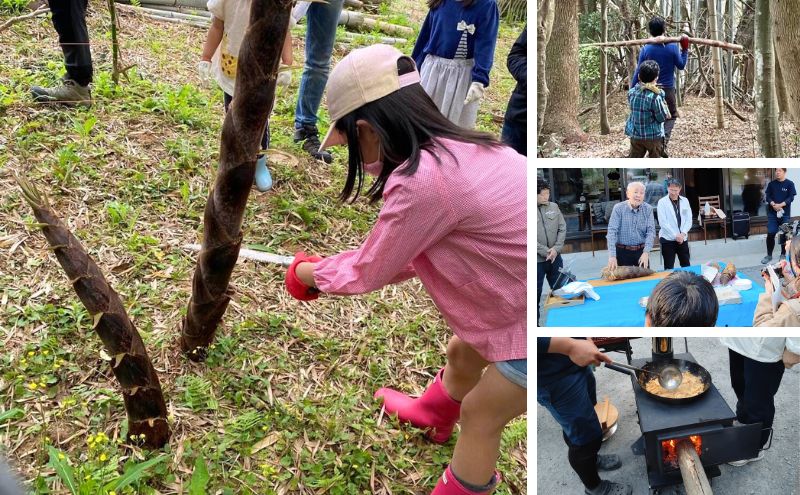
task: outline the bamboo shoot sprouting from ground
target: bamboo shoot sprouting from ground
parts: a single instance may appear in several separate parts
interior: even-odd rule
[[[252,0],[249,26],[240,48],[234,97],[222,129],[219,165],[215,182],[207,201],[204,216],[204,235],[192,283],[192,294],[182,326],[180,344],[191,360],[202,361],[231,298],[230,278],[237,259],[242,240],[241,226],[246,205],[255,174],[255,166],[263,132],[272,108],[282,47],[288,29],[292,0]]]
[[[161,448],[170,438],[166,407],[158,377],[145,349],[143,341],[129,318],[117,293],[110,287],[96,263],[89,256],[78,240],[58,218],[45,197],[41,195],[32,184],[23,178],[16,177],[25,199],[31,207],[45,237],[79,298],[94,320],[94,329],[102,341],[108,355],[112,358],[111,369],[121,386],[128,419],[128,440],[139,442],[150,448]]]

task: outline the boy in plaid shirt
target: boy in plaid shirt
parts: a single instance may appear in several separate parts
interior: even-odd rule
[[[671,117],[664,98],[664,93],[656,84],[659,72],[659,65],[654,61],[650,60],[642,63],[639,68],[639,83],[628,91],[628,98],[631,111],[626,124],[625,134],[630,137],[631,147],[629,158],[643,158],[646,154],[650,158],[661,158],[664,147],[664,122]]]

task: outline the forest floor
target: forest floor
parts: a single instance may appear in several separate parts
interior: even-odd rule
[[[748,121],[742,121],[725,108],[726,129],[717,129],[714,98],[690,96],[684,99],[683,106],[679,108],[679,117],[673,130],[668,149],[670,158],[755,158],[762,157],[757,140],[757,129],[754,110],[736,109]],[[599,126],[599,108],[595,108],[579,118],[582,128],[588,133],[585,141],[557,146],[547,145],[544,151],[545,157],[556,157],[585,158],[589,157],[620,158],[629,156],[630,140],[624,133],[625,123],[629,113],[625,94],[618,93],[609,98],[608,111],[611,134],[601,136]],[[784,153],[786,157],[800,157],[800,134],[790,122],[784,121],[780,125]]]
[[[45,17],[28,20],[0,33],[0,376],[0,456],[8,457],[33,493],[197,493],[400,494],[429,493],[451,457],[458,433],[444,446],[427,443],[420,433],[384,416],[371,395],[385,384],[418,395],[444,363],[445,346],[451,333],[416,279],[359,297],[323,297],[311,304],[294,301],[283,289],[284,268],[247,261],[237,265],[231,281],[236,292],[205,364],[185,360],[177,348],[178,328],[189,297],[195,257],[180,247],[199,240],[204,205],[216,168],[223,111],[220,89],[201,87],[195,72],[205,30],[150,20],[122,11],[120,39],[123,65],[136,64],[119,86],[111,84],[110,36],[105,2],[90,1],[89,26],[96,71],[91,109],[31,105],[29,86],[54,84],[63,73],[63,60],[51,22]],[[127,428],[121,393],[104,357],[90,318],[70,287],[12,179],[12,171],[24,175],[48,195],[55,210],[86,247],[122,299],[141,334],[161,379],[174,436],[164,450],[151,452],[121,442]],[[332,166],[310,161],[290,138],[300,73],[298,69],[288,90],[279,93],[271,122],[273,191],[263,194],[252,191],[244,220],[245,245],[289,256],[300,248],[325,255],[357,247],[373,223],[379,207],[360,200],[351,205],[337,202],[346,171],[346,153],[338,150]],[[497,134],[513,83],[504,60],[522,27],[502,24],[490,86],[478,126]],[[498,494],[527,493],[527,420],[523,416],[504,431],[498,468],[504,478]],[[419,28],[427,10],[423,0],[395,0],[381,11],[389,21]],[[296,64],[303,63],[303,24],[294,30]],[[358,44],[337,44],[334,56],[337,60]],[[324,134],[329,121],[323,108],[320,129]]]

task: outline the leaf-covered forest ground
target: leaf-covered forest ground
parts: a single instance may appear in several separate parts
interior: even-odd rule
[[[673,130],[668,150],[670,158],[756,158],[762,156],[757,140],[757,127],[755,113],[737,106],[737,111],[748,121],[742,121],[725,108],[726,129],[717,129],[714,98],[688,95],[679,109],[679,118]],[[623,132],[629,112],[625,91],[618,91],[608,99],[608,117],[611,133],[605,136],[600,134],[599,117],[599,108],[595,108],[578,118],[587,136],[586,141],[557,145],[553,143],[546,144],[541,149],[545,157],[591,157],[620,158],[629,156],[630,140]],[[800,157],[800,132],[785,118],[780,125],[784,157]]]
[[[180,320],[189,297],[194,257],[180,246],[199,240],[203,207],[215,170],[222,119],[222,94],[218,89],[202,88],[194,72],[206,31],[118,12],[123,65],[136,64],[117,88],[112,83],[109,21],[105,2],[91,1],[88,21],[95,64],[94,104],[89,110],[30,105],[29,85],[54,83],[63,73],[63,59],[50,20],[42,17],[20,23],[0,34],[0,348],[0,454],[8,457],[34,492],[70,493],[64,480],[74,480],[76,493],[428,493],[450,458],[455,441],[439,446],[425,442],[420,433],[380,414],[371,394],[385,384],[419,394],[442,364],[449,331],[418,281],[411,281],[360,297],[324,297],[310,304],[293,301],[283,289],[283,268],[243,261],[233,272],[235,294],[206,364],[193,364],[180,355],[176,341]],[[71,289],[12,179],[12,171],[28,176],[43,192],[100,266],[124,302],[160,375],[174,435],[164,451],[150,452],[120,442],[126,427],[121,394],[104,358],[90,318]],[[245,243],[288,256],[299,248],[325,255],[358,246],[379,209],[361,200],[349,206],[335,199],[344,181],[345,152],[337,150],[334,165],[312,162],[290,138],[300,73],[298,69],[288,91],[279,92],[273,117],[271,168],[276,184],[270,193],[252,192],[244,223]],[[501,25],[492,83],[482,106],[479,127],[496,133],[514,83],[505,67],[505,57],[522,26]],[[505,478],[498,494],[527,492],[527,420],[522,417],[505,430],[499,467]],[[381,11],[389,21],[418,28],[427,10],[422,0],[395,0]],[[302,63],[304,26],[293,32],[296,63]],[[356,45],[336,43],[335,60]],[[321,128],[329,124],[323,109]]]

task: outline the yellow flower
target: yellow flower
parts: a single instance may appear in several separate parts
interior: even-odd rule
[[[46,388],[46,384],[44,382],[40,382],[39,385],[39,387],[44,388]]]
[[[107,459],[107,455],[104,453],[103,453],[99,456],[99,460],[102,462],[105,462]]]
[[[112,491],[108,492],[108,495],[116,495],[116,492],[115,491]]]
[[[56,363],[54,363],[52,367],[54,371],[55,370],[58,370],[61,366],[60,364]]]
[[[27,359],[23,358],[21,359],[20,360],[20,364],[23,365],[27,364]]]
[[[46,349],[42,351],[42,354],[46,356],[49,354],[49,350]]]
[[[28,384],[28,388],[31,390],[36,390],[37,386],[38,385],[34,382],[31,382]]]
[[[65,455],[63,453],[59,453],[58,456],[58,457],[60,460],[64,460],[65,459]]]
[[[30,357],[32,357],[36,354],[35,353],[34,351],[30,351],[26,354]]]

